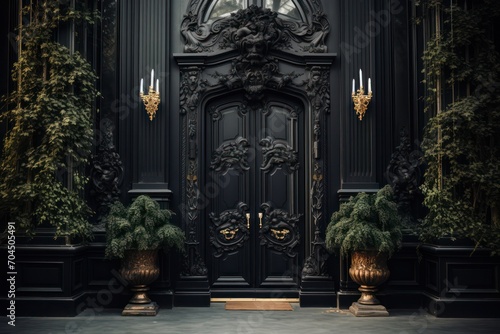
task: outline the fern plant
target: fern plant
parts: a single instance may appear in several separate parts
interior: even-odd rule
[[[141,195],[134,200],[127,209],[121,202],[115,202],[111,207],[106,220],[106,246],[105,253],[107,258],[124,258],[126,250],[136,249],[139,250],[148,250],[160,248],[162,247],[166,249],[174,248],[182,251],[185,239],[183,231],[178,227],[170,223],[171,219],[173,213],[169,210],[161,209],[159,203],[145,195]]]
[[[92,226],[87,219],[91,212],[83,198],[83,192],[87,179],[83,173],[91,151],[93,135],[93,105],[98,93],[95,88],[96,76],[90,63],[80,54],[59,43],[54,37],[63,23],[90,24],[95,23],[96,15],[84,9],[71,8],[56,0],[45,0],[32,3],[21,10],[31,20],[20,27],[20,48],[19,57],[11,74],[18,87],[7,98],[8,110],[1,115],[1,120],[8,124],[9,129],[4,139],[2,157],[0,165],[0,216],[4,215],[17,222],[22,230],[31,236],[35,235],[36,228],[41,225],[55,226],[54,238],[62,236],[78,237],[85,239],[92,237]]]
[[[354,251],[367,250],[375,250],[379,252],[387,253],[389,258],[401,246],[402,234],[401,230],[402,222],[398,214],[397,204],[394,200],[394,196],[392,188],[387,185],[374,194],[360,193],[355,196],[350,198],[348,202],[341,204],[339,210],[332,215],[331,219],[326,231],[326,245],[328,250],[334,251],[340,247],[340,253],[344,256],[348,255]]]

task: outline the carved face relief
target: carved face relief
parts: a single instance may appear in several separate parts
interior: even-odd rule
[[[191,91],[195,91],[196,90],[198,86],[199,76],[199,72],[197,71],[190,71],[188,74],[188,80],[189,88]]]
[[[249,62],[253,65],[260,64],[265,62],[265,57],[267,53],[267,46],[263,34],[259,32],[256,34],[248,35],[242,39],[241,46],[241,51],[243,55],[243,61]]]
[[[265,81],[264,80],[264,75],[262,71],[263,70],[256,69],[255,70],[251,70],[246,72],[243,78],[243,85],[246,91],[250,94],[258,94],[262,92],[264,88]]]

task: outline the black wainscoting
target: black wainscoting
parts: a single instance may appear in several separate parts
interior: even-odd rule
[[[439,244],[425,245],[421,246],[423,273],[423,308],[433,315],[440,317],[500,317],[500,256],[492,257],[487,249],[474,249],[474,246],[463,242],[444,242]]]
[[[86,246],[46,245],[21,245],[16,245],[15,260],[16,269],[15,282],[15,296],[16,316],[74,316],[83,310],[80,305],[84,302],[86,295]],[[2,246],[1,250],[2,258],[7,259],[6,247]],[[1,302],[7,302],[4,294]],[[6,309],[2,307],[3,313]]]

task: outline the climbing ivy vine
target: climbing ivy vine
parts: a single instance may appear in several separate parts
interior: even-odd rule
[[[427,165],[424,182],[422,189],[425,196],[424,204],[429,211],[421,227],[420,235],[423,241],[430,241],[441,237],[466,238],[474,241],[477,247],[489,247],[494,255],[500,253],[500,53],[500,2],[493,0],[470,1],[457,5],[455,1],[421,1],[435,16],[428,19],[436,21],[435,34],[428,43],[423,58],[427,89],[427,112],[434,113],[426,127],[422,145]]]
[[[94,102],[98,94],[95,88],[96,75],[85,57],[58,42],[56,37],[58,29],[65,24],[93,24],[97,18],[96,14],[83,9],[73,8],[57,0],[40,0],[35,4],[23,8],[23,16],[29,21],[19,27],[20,49],[19,56],[11,75],[17,87],[6,99],[9,109],[1,115],[2,122],[7,122],[9,130],[4,139],[0,172],[0,210],[29,235],[33,236],[38,225],[55,227],[55,237],[65,236],[87,238],[91,237],[91,226],[88,221],[90,211],[82,196],[87,179],[84,174],[84,168],[90,154],[93,136],[92,113]]]

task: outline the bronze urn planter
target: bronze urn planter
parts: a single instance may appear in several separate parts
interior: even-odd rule
[[[120,273],[125,280],[131,285],[131,290],[134,294],[122,312],[122,315],[148,315],[153,316],[157,314],[158,310],[158,305],[149,298],[147,294],[149,290],[149,285],[158,278],[160,271],[158,264],[158,249],[152,250],[127,250],[123,259]]]
[[[168,251],[173,248],[181,251],[184,250],[184,231],[170,222],[173,213],[167,209],[162,209],[157,201],[146,195],[140,195],[127,207],[117,201],[110,207],[110,211],[106,219],[106,246],[105,253],[107,258],[118,258],[122,260],[121,274],[130,284],[134,295],[123,311],[121,315],[156,315],[159,307],[156,303],[151,301],[147,295],[149,285],[157,279],[160,273],[158,262],[158,249]]]
[[[375,250],[365,250],[361,251],[355,251],[351,253],[351,265],[349,270],[349,274],[353,281],[361,286],[357,289],[361,292],[361,296],[358,301],[352,304],[349,309],[356,316],[388,316],[389,314],[383,305],[380,305],[380,301],[376,298],[375,294],[377,287],[383,283],[388,279],[390,272],[387,266],[387,253],[382,253]]]

